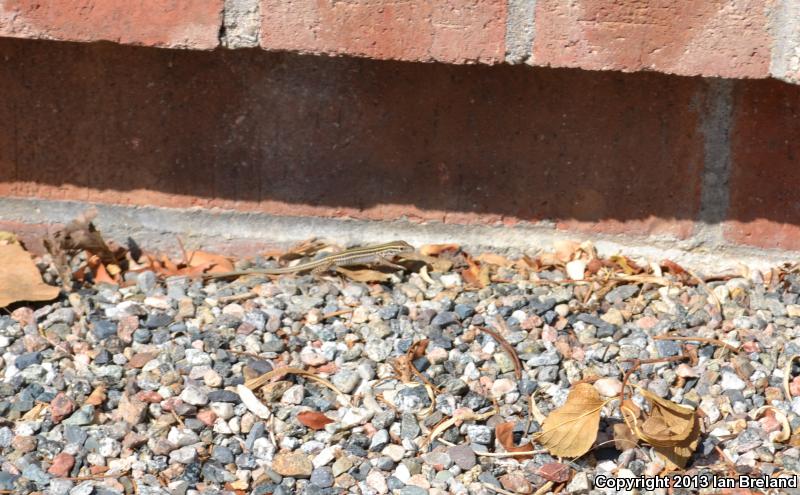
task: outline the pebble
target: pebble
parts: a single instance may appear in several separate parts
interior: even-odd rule
[[[614,397],[618,396],[622,389],[622,384],[621,380],[614,378],[602,378],[594,382],[594,386],[600,394],[601,396],[608,397]]]
[[[383,475],[381,471],[376,469],[369,472],[366,478],[366,485],[377,493],[380,494],[384,494],[388,493],[388,488],[385,476]]]
[[[242,402],[247,408],[251,412],[261,419],[269,419],[271,415],[270,411],[253,393],[249,388],[243,385],[237,385],[237,393]]]
[[[273,470],[282,476],[301,478],[306,478],[310,477],[314,469],[313,465],[306,454],[296,452],[291,452],[287,453],[277,453],[272,461],[271,466]]]
[[[488,445],[492,443],[493,437],[493,433],[492,429],[484,425],[469,425],[467,428],[467,435],[470,442],[483,445]]]
[[[468,445],[462,444],[448,448],[448,453],[457,466],[464,471],[467,471],[473,468],[477,462],[477,458],[473,449]]]
[[[62,452],[55,456],[47,472],[56,477],[67,477],[75,463],[75,459],[74,456],[66,452]]]
[[[209,400],[208,396],[204,390],[199,387],[190,385],[185,388],[184,389],[179,396],[185,403],[193,405],[206,405]]]
[[[740,391],[745,389],[746,383],[734,373],[730,372],[723,372],[721,382],[720,384],[723,390],[733,390]]]
[[[390,444],[383,449],[381,453],[386,456],[390,458],[395,462],[399,462],[404,457],[406,452],[405,448],[399,445],[395,444]]]

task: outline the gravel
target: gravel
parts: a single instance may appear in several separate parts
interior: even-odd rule
[[[613,427],[622,420],[617,400],[606,405],[595,449],[575,460],[555,459],[534,442],[530,458],[506,456],[494,429],[499,423],[515,421],[516,442],[527,443],[541,427],[529,401],[545,416],[564,403],[571,386],[580,381],[592,383],[603,397],[617,397],[633,359],[662,361],[642,364],[626,381],[659,396],[703,411],[701,440],[686,472],[762,474],[800,470],[799,439],[775,440],[783,425],[776,418],[785,416],[794,432],[800,424],[800,361],[789,368],[789,397],[782,381],[791,357],[800,353],[800,276],[788,269],[772,280],[759,273],[716,278],[703,285],[643,281],[587,284],[568,281],[564,266],[544,264],[539,270],[492,267],[493,284],[479,287],[461,271],[470,266],[457,254],[453,270],[399,273],[383,284],[361,283],[335,277],[292,276],[205,282],[184,277],[161,279],[148,270],[137,274],[129,286],[87,285],[49,304],[17,305],[0,318],[0,490],[57,495],[130,494],[177,494],[300,493],[491,494],[493,488],[522,493],[534,493],[548,481],[539,474],[543,465],[562,462],[569,471],[569,480],[551,487],[567,493],[615,493],[591,487],[598,472],[629,476],[660,474],[665,464],[651,446],[615,450]],[[520,369],[505,347],[480,329],[486,327],[498,332],[519,357]],[[245,383],[270,371],[273,376],[255,391]],[[485,416],[480,420],[452,420],[466,411]],[[592,266],[582,262],[571,265],[571,278]],[[665,336],[693,337],[700,341],[668,340]],[[637,405],[644,405],[640,395],[628,387]]]

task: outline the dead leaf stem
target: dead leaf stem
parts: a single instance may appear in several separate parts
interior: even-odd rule
[[[511,357],[515,370],[515,375],[518,381],[522,379],[522,365],[517,353],[511,344],[497,332],[496,332],[485,327],[476,326],[477,329],[491,336],[506,352]]]
[[[630,362],[634,364],[625,374],[622,381],[622,385],[619,397],[620,403],[625,402],[625,391],[628,380],[631,374],[644,364],[650,364],[672,362],[681,361],[691,358],[687,355],[681,354],[683,355],[673,356],[665,358],[637,359],[628,359],[620,361],[622,362]]]
[[[548,481],[538,489],[534,493],[533,495],[543,495],[551,490],[554,484],[554,482],[552,481]]]
[[[785,395],[785,400],[789,401],[792,397],[790,387],[790,383],[792,367],[794,361],[800,358],[800,354],[797,354],[790,357],[784,368],[783,379],[783,384]]]
[[[281,377],[288,374],[292,374],[304,376],[328,388],[333,391],[338,395],[343,397],[347,397],[345,394],[329,381],[312,372],[300,368],[288,367],[272,370],[257,377],[246,381],[245,386],[252,390],[259,388],[274,378]]]

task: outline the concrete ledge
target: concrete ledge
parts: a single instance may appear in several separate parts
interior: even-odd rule
[[[800,77],[800,64],[797,55],[800,45],[800,8],[795,0],[743,0],[732,2],[713,2],[690,0],[647,2],[636,0],[446,0],[433,2],[426,0],[393,1],[387,0],[186,0],[164,1],[87,0],[0,0],[0,36],[89,42],[105,40],[120,43],[160,47],[197,49],[259,47],[266,50],[365,57],[377,59],[468,64],[525,63],[538,66],[570,67],[594,70],[655,71],[679,75],[734,78],[776,78],[792,82]]]
[[[130,237],[147,250],[179,254],[178,236],[188,248],[197,248],[244,256],[254,256],[266,249],[281,247],[314,237],[325,239],[341,244],[383,242],[394,239],[403,239],[417,246],[429,243],[456,243],[468,249],[508,249],[512,252],[534,254],[543,251],[551,251],[556,240],[592,240],[601,255],[606,256],[622,253],[656,262],[669,259],[705,275],[718,274],[729,271],[738,273],[741,265],[763,270],[797,259],[800,252],[750,248],[713,242],[659,240],[644,236],[569,233],[546,227],[529,225],[506,226],[458,225],[429,222],[422,224],[406,221],[372,221],[283,216],[197,208],[187,209],[121,206],[78,202],[7,198],[0,202],[0,229],[17,232],[33,251],[41,252],[40,236],[93,207],[98,213],[95,223],[107,238],[123,243]]]

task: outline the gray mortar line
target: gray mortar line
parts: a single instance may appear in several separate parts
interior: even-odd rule
[[[149,249],[175,250],[175,234],[180,235],[192,247],[199,248],[213,243],[242,241],[276,245],[286,245],[313,237],[329,239],[342,244],[384,242],[391,239],[403,239],[417,246],[430,243],[453,242],[470,249],[488,248],[511,249],[532,254],[544,250],[551,250],[555,240],[591,240],[601,255],[606,256],[620,253],[653,261],[669,259],[705,274],[736,270],[741,264],[760,269],[765,269],[797,258],[800,253],[729,245],[699,246],[692,240],[638,236],[587,234],[559,231],[538,226],[522,225],[512,227],[480,225],[445,224],[434,222],[419,224],[402,220],[382,221],[349,220],[318,217],[296,217],[240,212],[219,209],[143,207],[6,197],[0,201],[0,220],[34,224],[66,223],[93,206],[99,212],[95,222],[107,238],[122,242],[130,237]]]
[[[535,32],[535,23],[534,23],[536,0],[508,0],[507,4],[506,41],[506,62],[514,64],[525,63],[529,61],[531,57]]]
[[[723,222],[727,219],[730,199],[729,186],[731,171],[731,152],[732,108],[733,104],[732,97],[734,81],[723,79],[707,79],[706,84],[706,101],[701,114],[700,131],[704,138],[704,165],[701,181],[701,195],[698,219],[693,234],[698,241],[719,244],[724,243]]]
[[[772,9],[768,7],[769,30],[773,40],[773,44],[771,48],[770,66],[769,70],[772,77],[788,82],[797,83],[800,75],[800,50],[798,46],[798,40],[800,40],[800,4],[795,0],[776,0]]]
[[[219,35],[220,46],[231,49],[259,47],[261,21],[259,0],[224,0]]]

